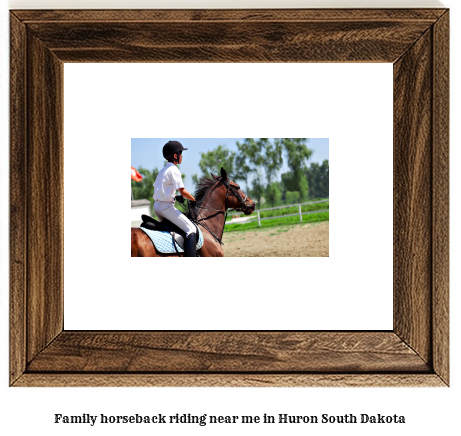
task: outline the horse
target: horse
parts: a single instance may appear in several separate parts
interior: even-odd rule
[[[202,247],[197,253],[199,257],[223,257],[222,240],[225,223],[226,211],[231,208],[242,212],[248,216],[255,211],[255,203],[245,194],[241,191],[240,186],[229,178],[225,170],[221,167],[221,176],[210,173],[213,178],[203,178],[194,195],[197,204],[192,207],[186,215],[192,222],[202,227],[204,242]],[[160,253],[146,234],[140,228],[131,228],[131,257],[178,257],[177,253]]]

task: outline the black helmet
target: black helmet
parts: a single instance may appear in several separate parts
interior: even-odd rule
[[[170,141],[164,145],[163,150],[163,155],[165,159],[166,159],[171,156],[178,152],[183,150],[187,150],[187,149],[183,147],[181,143],[177,141]]]

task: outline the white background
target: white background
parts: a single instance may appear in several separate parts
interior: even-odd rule
[[[0,139],[1,221],[0,267],[1,271],[0,316],[1,321],[0,402],[0,428],[3,434],[29,433],[55,435],[70,435],[93,434],[97,435],[156,434],[243,434],[304,434],[387,435],[391,432],[396,435],[421,434],[456,434],[459,429],[459,403],[461,399],[459,345],[460,341],[459,292],[460,280],[458,264],[461,260],[458,241],[460,236],[456,223],[460,222],[460,174],[458,167],[460,160],[459,147],[451,147],[451,263],[451,387],[447,389],[362,388],[358,389],[342,388],[291,389],[269,388],[252,389],[234,388],[110,388],[106,389],[90,388],[75,389],[31,388],[8,388],[8,204],[8,109],[5,104],[0,107],[1,115]],[[331,414],[362,413],[402,414],[406,416],[407,425],[279,426],[221,426],[218,431],[212,427],[185,426],[175,427],[98,427],[54,425],[53,413],[79,414],[84,413],[101,414],[172,414],[176,413],[253,415],[266,413],[274,415],[285,413],[306,415],[327,413]],[[72,7],[139,7],[140,2],[105,1],[73,2],[11,1],[11,7],[58,7],[57,5]],[[445,1],[446,6],[451,7],[451,77],[460,77],[459,58],[460,48],[460,6],[454,1]],[[8,101],[8,50],[6,5],[2,5],[1,26],[1,101]],[[460,144],[459,107],[460,88],[456,80],[452,80],[451,87],[452,103],[451,144]],[[336,1],[336,6],[350,7],[354,3]],[[265,6],[277,6],[277,2],[265,2]],[[296,4],[313,5],[307,1]],[[375,2],[374,6],[381,6],[382,2]],[[149,2],[152,7],[159,3]]]
[[[65,159],[65,329],[116,329],[209,330],[387,330],[392,330],[392,269],[393,265],[392,168],[393,64],[65,64]],[[330,258],[242,258],[185,260],[130,258],[128,225],[130,221],[129,188],[126,171],[132,137],[330,137]],[[95,247],[89,248],[89,241],[97,241]],[[108,185],[100,190],[100,180]]]

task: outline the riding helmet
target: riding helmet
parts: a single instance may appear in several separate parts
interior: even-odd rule
[[[170,141],[164,145],[163,150],[163,155],[166,160],[169,156],[171,156],[180,151],[187,150],[187,148],[184,148],[180,142],[176,141]]]

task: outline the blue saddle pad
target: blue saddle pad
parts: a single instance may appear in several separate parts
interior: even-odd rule
[[[162,253],[177,253],[173,244],[173,237],[169,232],[165,231],[159,231],[147,229],[143,227],[140,227],[141,230],[147,234],[155,246],[158,251]],[[196,246],[197,251],[202,248],[204,241],[202,232],[199,227],[199,239]],[[176,245],[178,252],[182,253],[185,251],[177,243]]]

